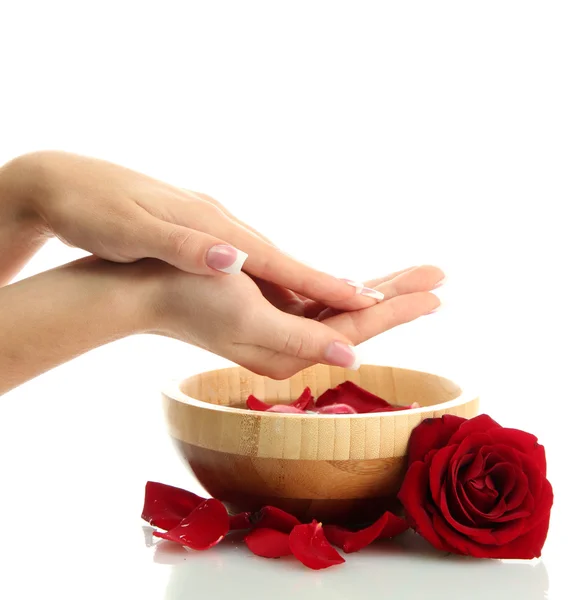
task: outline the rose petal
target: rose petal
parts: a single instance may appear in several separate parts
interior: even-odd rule
[[[412,431],[409,442],[408,449],[408,460],[409,464],[424,459],[431,450],[439,449],[447,445],[450,438],[467,419],[453,415],[444,415],[443,417],[437,418],[429,418],[424,420]]]
[[[196,508],[202,503],[205,499],[188,491],[175,487],[156,482],[149,481],[146,485],[144,505],[141,517],[151,525],[167,530],[171,529],[175,527]]]
[[[256,411],[267,411],[273,406],[260,400],[251,394],[246,401],[246,405],[248,409]]]
[[[393,408],[390,404],[384,400],[350,381],[346,381],[335,388],[330,389],[323,393],[316,401],[315,406],[319,408],[333,404],[346,404],[352,407],[358,413],[366,413],[384,407]]]
[[[481,476],[484,468],[485,458],[480,447],[473,455],[472,459],[467,467],[466,471],[464,473],[464,480],[466,481],[473,480]]]
[[[504,524],[502,517],[496,519],[488,516],[489,521],[486,525],[472,528],[466,527],[452,519],[446,509],[447,499],[443,496],[440,503],[441,514],[433,513],[433,526],[438,535],[454,548],[454,552],[476,556],[480,556],[479,552],[485,552],[487,557],[506,558],[501,550],[495,551],[491,549],[495,547],[500,548],[510,545],[533,529],[549,515],[553,500],[552,488],[546,479],[544,493],[541,498],[537,498],[537,510],[528,517],[521,512],[522,518],[518,518]],[[523,544],[512,548],[519,548],[518,552],[524,552],[527,547]],[[477,550],[477,546],[485,547],[485,550]],[[528,540],[538,540],[535,536]],[[533,548],[530,552],[537,552]]]
[[[439,501],[441,488],[446,479],[448,469],[450,464],[450,460],[454,455],[456,450],[456,446],[447,446],[437,451],[432,458],[429,467],[429,477],[430,491],[433,501],[437,506]]]
[[[538,522],[532,530],[518,537],[507,544],[499,545],[487,545],[476,542],[448,527],[443,528],[443,521],[437,514],[434,521],[435,530],[447,541],[450,548],[450,552],[482,558],[509,559],[523,559],[527,560],[539,557],[546,538],[549,526],[549,517]]]
[[[281,405],[277,404],[264,411],[270,413],[287,413],[300,414],[304,414],[304,411],[290,405]]]
[[[470,461],[479,460],[478,455],[467,455],[453,465],[445,484],[446,488],[446,498],[450,513],[456,520],[468,526],[478,525],[479,522],[470,511],[470,505],[464,501],[462,493],[465,483],[462,479],[466,472],[470,469],[471,465]]]
[[[267,506],[262,508],[259,512],[251,516],[252,526],[254,528],[268,528],[273,529],[287,533],[290,533],[295,526],[300,524],[300,521],[294,516],[278,508],[271,506]]]
[[[309,387],[306,387],[298,399],[291,403],[290,405],[303,411],[310,410],[314,407],[313,396]]]
[[[267,558],[279,558],[293,554],[289,542],[289,534],[269,528],[259,528],[249,533],[244,539],[247,546],[253,553],[259,556]]]
[[[315,402],[315,407],[317,408],[328,405],[338,403],[341,401],[340,398],[342,393],[339,387],[329,389],[319,396]]]
[[[408,523],[403,519],[388,511],[370,526],[357,531],[351,531],[345,528],[333,525],[326,525],[323,527],[325,535],[329,542],[336,546],[341,547],[345,553],[350,553],[358,551],[367,546],[377,539],[386,539],[394,537],[406,531],[409,527]]]
[[[238,530],[249,529],[253,526],[250,519],[251,513],[247,512],[243,512],[238,514],[230,516],[230,530]]]
[[[398,498],[405,508],[407,519],[413,528],[432,545],[436,548],[445,551],[449,551],[449,546],[436,532],[432,523],[432,516],[429,509],[434,508],[430,499],[429,476],[429,469],[428,465],[420,461],[416,461],[411,464],[406,473],[405,477],[398,494]]]
[[[357,414],[356,410],[350,406],[346,404],[333,404],[318,408],[317,411],[320,414]]]
[[[229,530],[230,520],[226,509],[220,501],[215,499],[207,499],[196,508],[174,528],[166,532],[154,532],[155,536],[189,547],[195,550],[205,550],[212,547],[222,540]]]
[[[546,475],[546,467],[545,448],[538,443],[537,437],[529,433],[517,429],[503,428],[490,430],[490,438],[493,444],[502,444],[509,446],[518,450],[522,453],[532,458],[536,463],[543,477]]]
[[[501,425],[496,422],[487,414],[482,414],[468,420],[466,420],[450,438],[449,443],[452,444],[457,444],[462,442],[466,437],[476,433],[481,433],[486,434],[495,429],[501,429]]]
[[[294,527],[289,536],[289,542],[291,550],[298,560],[308,567],[315,570],[326,568],[346,562],[343,558],[331,545],[327,540],[324,534],[323,528],[320,523],[314,522],[304,525],[298,525]]]

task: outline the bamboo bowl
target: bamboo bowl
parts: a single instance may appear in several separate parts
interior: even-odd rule
[[[169,433],[182,456],[206,491],[226,504],[232,512],[257,510],[266,504],[274,505],[305,519],[361,521],[383,508],[398,510],[396,496],[404,476],[408,441],[412,430],[424,419],[449,414],[470,418],[478,413],[479,397],[464,392],[455,382],[433,374],[385,366],[364,365],[357,371],[317,364],[281,382],[257,375],[238,367],[201,373],[168,387],[162,394]],[[325,416],[256,412],[245,409],[246,398],[251,394],[271,403],[288,403],[300,395],[305,386],[309,386],[315,396],[348,379],[394,404],[407,406],[417,401],[422,407],[402,412]]]

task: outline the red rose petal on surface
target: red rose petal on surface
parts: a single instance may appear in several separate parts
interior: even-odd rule
[[[268,528],[273,529],[287,533],[290,533],[293,528],[301,523],[296,517],[278,508],[271,506],[265,506],[257,513],[251,516],[252,528]]]
[[[314,407],[313,396],[309,387],[306,387],[298,399],[291,403],[290,405],[303,411],[310,410]]]
[[[250,395],[246,401],[246,405],[248,409],[256,411],[265,411],[269,410],[272,406],[258,399],[254,395]]]
[[[388,407],[392,409],[392,405],[379,397],[367,391],[350,381],[346,381],[336,387],[326,391],[317,399],[315,405],[317,408],[327,406],[333,404],[346,404],[354,408],[357,413],[367,413],[379,408]]]
[[[230,530],[238,530],[249,529],[253,526],[250,519],[251,513],[247,512],[243,512],[238,514],[230,516]]]
[[[279,413],[300,414],[304,414],[304,411],[290,405],[275,405],[264,412],[273,413]]]
[[[409,465],[414,462],[420,460],[424,460],[427,454],[432,450],[439,449],[447,445],[450,438],[467,419],[453,415],[445,415],[440,418],[428,418],[423,421],[412,431],[408,447],[408,459]]]
[[[202,503],[205,499],[188,491],[175,487],[156,482],[149,481],[146,485],[144,505],[141,517],[151,525],[158,527],[162,529],[169,530],[175,527],[196,508]]]
[[[293,554],[289,542],[289,534],[269,528],[260,528],[249,533],[244,539],[247,546],[254,554],[266,558],[279,558]]]
[[[331,525],[326,525],[323,527],[325,535],[328,541],[334,545],[342,548],[345,553],[350,553],[358,551],[367,546],[377,539],[389,539],[406,531],[409,527],[408,523],[403,519],[387,511],[374,523],[368,527],[357,531],[351,531],[342,527]]]
[[[314,522],[304,525],[298,525],[294,527],[289,536],[289,542],[291,550],[298,560],[311,569],[318,570],[346,562],[343,558],[331,545],[327,540],[324,534],[323,528],[320,523]]]
[[[357,414],[356,410],[350,406],[346,404],[331,404],[317,409],[317,412],[321,414]]]
[[[218,499],[207,499],[195,509],[174,528],[166,532],[154,532],[155,536],[189,547],[195,550],[205,550],[212,547],[222,540],[229,530],[230,520],[226,508]]]

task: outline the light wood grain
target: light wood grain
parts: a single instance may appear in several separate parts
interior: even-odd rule
[[[291,510],[303,518],[315,517],[327,520],[342,515],[357,519],[370,503],[393,501],[404,475],[407,446],[411,431],[424,419],[449,413],[469,418],[478,414],[479,397],[463,391],[456,383],[436,375],[398,368],[364,365],[356,372],[317,364],[287,380],[277,381],[256,375],[242,368],[232,368],[198,374],[168,388],[162,393],[169,431],[183,457],[208,492],[238,510],[253,510],[268,503]],[[345,380],[350,380],[396,405],[409,405],[417,401],[421,408],[408,411],[367,415],[346,415],[324,416],[253,412],[245,409],[245,402],[250,393],[270,403],[290,403],[308,384],[316,396]]]

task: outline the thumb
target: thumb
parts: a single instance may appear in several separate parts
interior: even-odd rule
[[[357,370],[361,363],[355,348],[349,338],[330,327],[322,323],[306,318],[284,313],[276,309],[258,316],[255,330],[253,343],[276,352],[314,363],[322,363]]]
[[[146,228],[142,241],[146,257],[160,259],[186,272],[203,275],[214,275],[222,273],[236,274],[240,272],[248,255],[244,252],[211,235],[182,226],[153,219],[153,225]]]

